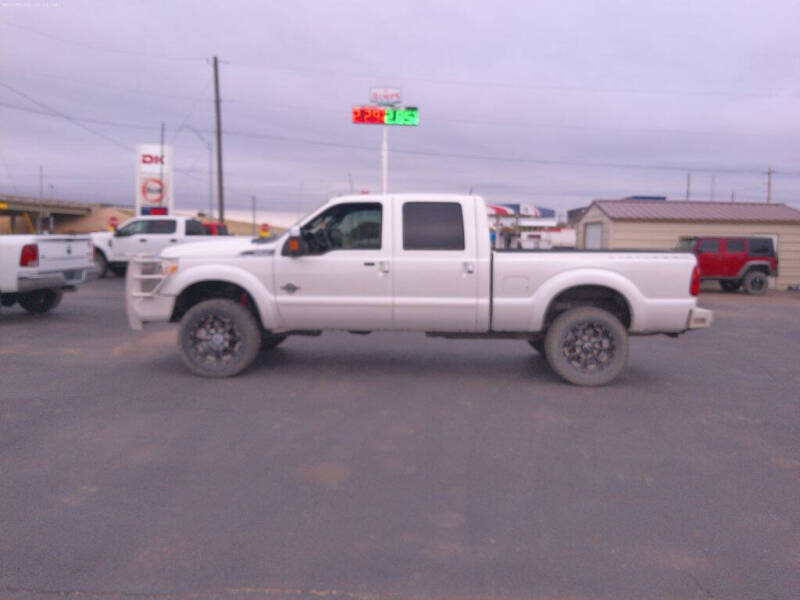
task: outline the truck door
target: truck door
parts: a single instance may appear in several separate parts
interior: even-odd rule
[[[116,231],[111,244],[112,252],[111,260],[117,261],[122,260],[127,261],[137,253],[146,252],[139,240],[146,231],[146,219],[139,219],[127,223]]]
[[[734,277],[738,276],[741,269],[747,261],[746,247],[744,238],[731,238],[724,240],[725,247],[721,256],[721,275],[724,277]]]
[[[384,223],[384,215],[391,210],[391,200],[385,198],[378,201],[364,202],[343,202],[332,205],[313,217],[300,228],[304,244],[304,255],[294,257],[284,254],[286,248],[277,248],[274,261],[274,283],[279,314],[285,328],[306,330],[327,329],[372,330],[391,328],[392,277],[391,244],[392,231]]]
[[[721,263],[720,258],[720,245],[718,239],[709,238],[699,239],[696,248],[696,253],[701,277],[716,277],[720,276]]]
[[[477,330],[478,285],[476,271],[477,247],[474,201],[469,199],[440,201],[436,200],[396,200],[394,204],[394,296],[393,317],[395,329],[426,331],[469,332]]]

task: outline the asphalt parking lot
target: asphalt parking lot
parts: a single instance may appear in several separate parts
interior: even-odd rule
[[[714,327],[673,340],[663,337],[633,339],[628,370],[608,388],[584,389],[563,384],[525,343],[516,341],[448,341],[411,334],[328,334],[318,338],[291,338],[234,380],[207,380],[188,375],[177,355],[174,326],[157,326],[136,334],[126,328],[122,279],[90,282],[48,315],[32,317],[17,307],[0,312],[0,598],[326,598],[797,599],[800,583],[800,293],[772,292],[759,299],[741,294],[704,293],[700,305],[716,310]]]

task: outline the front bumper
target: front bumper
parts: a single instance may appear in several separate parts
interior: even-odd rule
[[[19,274],[17,280],[17,288],[20,293],[44,289],[57,289],[65,287],[77,285],[85,282],[98,276],[98,270],[94,267],[69,269],[32,273]]]
[[[713,313],[711,310],[695,307],[690,310],[687,325],[687,329],[698,329],[711,327],[710,326],[713,320]]]
[[[126,309],[128,321],[131,328],[135,330],[142,330],[145,322],[156,321],[169,321],[172,314],[175,302],[175,297],[158,293],[170,273],[170,263],[154,257],[140,255],[135,257],[129,262],[126,279]]]

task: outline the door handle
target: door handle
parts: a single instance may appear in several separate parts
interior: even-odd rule
[[[175,238],[173,238],[169,240],[172,244],[173,243],[177,242],[177,239]]]
[[[368,267],[375,266],[375,262],[364,262],[363,265]]]
[[[464,273],[469,274],[473,274],[474,272],[474,264],[471,262],[464,262],[463,265]]]
[[[144,243],[148,241],[147,240],[146,238],[140,238],[139,241],[140,243]]]

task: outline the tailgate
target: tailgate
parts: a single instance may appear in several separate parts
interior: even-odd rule
[[[39,247],[39,263],[38,270],[43,272],[47,271],[89,268],[93,266],[92,244],[90,238],[86,237],[58,236],[40,236],[36,242]]]

